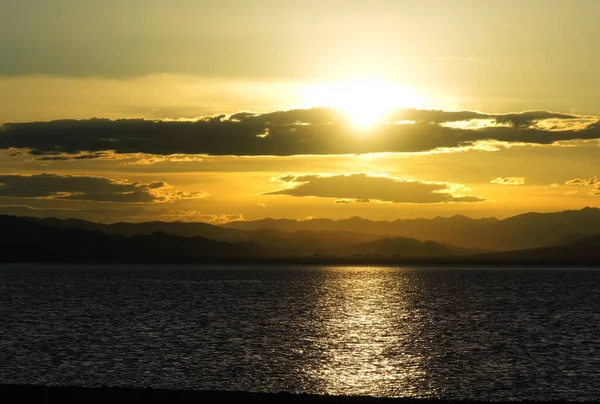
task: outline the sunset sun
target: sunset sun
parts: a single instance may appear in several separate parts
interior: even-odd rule
[[[309,107],[324,106],[336,108],[344,112],[350,122],[360,128],[370,127],[381,121],[386,113],[395,108],[418,108],[422,106],[422,98],[411,89],[374,78],[366,77],[361,77],[346,81],[330,83],[310,85],[306,87],[304,96],[305,102]]]

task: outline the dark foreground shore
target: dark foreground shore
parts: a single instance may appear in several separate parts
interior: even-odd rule
[[[122,388],[114,387],[98,387],[94,388],[67,386],[62,387],[56,386],[8,385],[0,385],[0,402],[36,402],[51,403],[74,402],[132,402],[150,401],[173,402],[242,402],[304,404],[320,403],[371,404],[440,404],[444,403],[467,404],[486,403],[481,401],[458,401],[434,399],[394,398],[384,398],[349,396],[325,396],[302,394],[280,393],[261,393],[175,390]],[[565,401],[548,401],[544,402],[532,401],[519,402],[515,401],[508,401],[512,404],[524,403],[534,404],[539,403],[568,403]]]

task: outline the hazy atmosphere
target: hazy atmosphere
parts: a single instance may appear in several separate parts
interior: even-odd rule
[[[565,1],[311,1],[111,1],[3,1],[0,10],[0,212],[36,216],[76,217],[104,222],[159,220],[225,222],[244,219],[325,217],[338,219],[358,216],[374,220],[461,215],[501,218],[529,211],[546,212],[597,206],[600,195],[598,177],[600,57],[599,1]]]
[[[599,0],[0,0],[0,401],[41,402],[117,401],[404,404],[487,403],[535,404],[600,402],[600,13]]]

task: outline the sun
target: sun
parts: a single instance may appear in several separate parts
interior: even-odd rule
[[[375,78],[362,77],[346,81],[333,83],[314,84],[306,86],[304,96],[305,104],[309,107],[326,106],[335,108],[344,112],[351,123],[360,128],[370,127],[382,121],[386,113],[395,108],[420,108],[423,100],[413,91],[405,87],[389,83]]]

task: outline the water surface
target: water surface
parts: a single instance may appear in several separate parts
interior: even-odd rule
[[[281,391],[316,393],[457,398],[492,400],[528,399],[600,400],[600,269],[401,268],[391,267],[256,267],[4,265],[0,267],[0,383],[100,385],[274,392]]]

